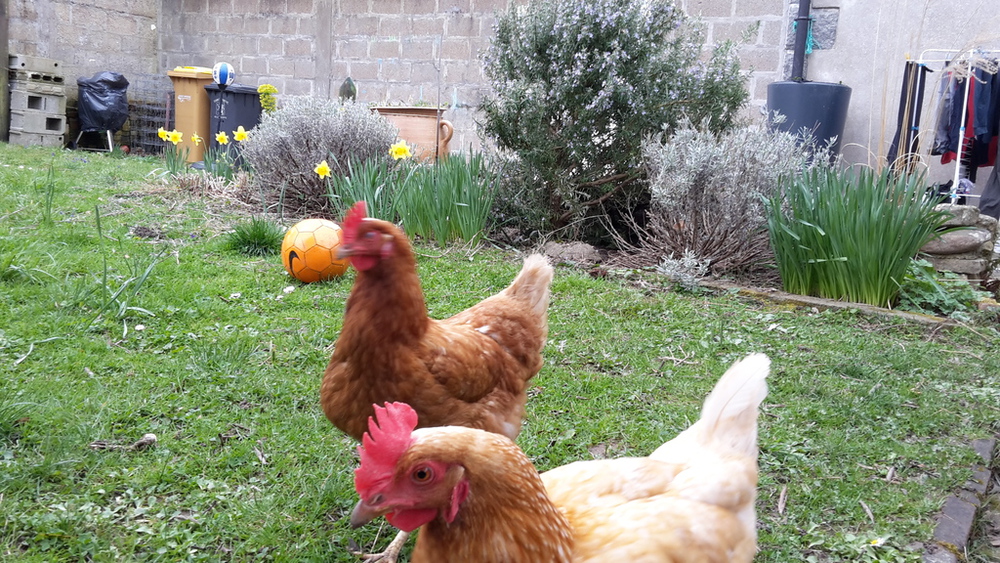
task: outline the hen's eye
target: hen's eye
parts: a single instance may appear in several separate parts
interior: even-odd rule
[[[364,236],[365,239],[370,240],[374,239],[378,235],[373,231],[368,231]]]
[[[414,470],[411,476],[414,482],[421,483],[426,483],[432,478],[433,474],[432,470],[428,467],[422,466]]]

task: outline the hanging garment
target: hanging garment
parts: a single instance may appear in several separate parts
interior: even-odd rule
[[[979,203],[980,212],[1000,220],[1000,173],[998,173],[999,166],[995,166],[987,180],[982,192]],[[995,160],[1000,156],[994,151]]]
[[[968,102],[974,97],[976,90],[976,81],[972,81],[967,85],[967,78],[957,78],[954,82],[954,95],[950,110],[949,126],[947,132],[947,144],[941,159],[941,164],[947,164],[955,160],[958,155],[960,140],[962,144],[963,159],[967,152],[967,148],[972,136],[975,116],[974,106]],[[964,130],[962,130],[963,120],[963,112],[965,113]]]
[[[926,74],[932,71],[924,65],[911,61],[907,61],[904,71],[903,83],[901,91],[897,123],[897,130],[889,149],[888,156],[888,162],[893,169],[900,173],[911,171],[918,160],[919,145],[918,136]]]
[[[992,157],[992,163],[994,167],[984,186],[979,202],[980,212],[1000,220],[1000,166],[996,166],[1000,161],[1000,146],[997,135],[1000,134],[1000,75],[994,74],[992,88],[993,93],[992,104],[990,108],[990,117],[992,138],[990,142],[989,153]]]
[[[940,100],[937,110],[938,117],[936,122],[934,139],[930,155],[942,155],[947,151],[950,144],[950,135],[953,119],[953,111],[955,106],[957,87],[957,81],[955,75],[947,66],[939,83],[938,99]]]

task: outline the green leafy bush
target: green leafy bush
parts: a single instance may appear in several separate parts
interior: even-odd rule
[[[650,139],[643,147],[643,160],[648,176],[651,198],[646,228],[641,230],[640,243],[636,253],[650,263],[661,262],[666,256],[689,256],[708,265],[710,272],[716,276],[755,269],[773,263],[766,225],[764,201],[780,191],[782,178],[795,176],[804,170],[825,165],[829,158],[828,152],[813,142],[787,133],[771,130],[763,123],[738,127],[722,133],[714,133],[707,123],[698,128],[684,121],[673,134],[663,139]]]
[[[542,237],[547,230],[547,223],[546,200],[543,191],[539,189],[541,182],[540,176],[522,164],[517,156],[509,152],[491,154],[491,160],[494,168],[498,171],[490,223],[490,238],[510,244],[521,246],[530,245]]]
[[[262,121],[242,144],[242,156],[252,169],[255,187],[269,208],[276,208],[286,215],[333,217],[325,183],[314,171],[317,163],[327,159],[334,175],[346,174],[351,157],[363,161],[388,158],[388,149],[396,137],[397,129],[384,118],[371,111],[366,105],[308,97],[287,99],[281,108],[262,117]]]
[[[926,197],[922,175],[894,176],[879,174],[867,168],[854,168],[844,171],[817,167],[788,182],[782,192],[771,197],[768,206],[768,230],[785,291],[887,307],[895,303],[911,260],[923,245],[936,235],[949,215],[934,209],[936,201]]]
[[[901,309],[935,315],[967,317],[977,311],[976,303],[990,297],[988,292],[978,290],[957,274],[950,272],[937,272],[931,263],[922,259],[911,260],[900,290],[898,306]]]
[[[643,191],[640,164],[641,141],[653,133],[673,130],[684,115],[697,122],[707,119],[714,132],[730,128],[747,98],[745,75],[741,71],[734,44],[727,41],[703,56],[703,31],[670,0],[635,2],[628,0],[542,0],[524,5],[518,3],[499,16],[495,36],[484,58],[484,70],[493,92],[483,100],[484,131],[501,148],[518,154],[520,164],[538,176],[550,227],[562,228],[585,216],[600,216],[602,208],[623,206]]]

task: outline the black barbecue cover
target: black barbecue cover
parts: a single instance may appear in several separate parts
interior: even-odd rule
[[[105,130],[118,131],[128,118],[128,111],[127,88],[129,84],[128,80],[121,74],[109,71],[102,71],[89,78],[81,77],[77,79],[79,89],[78,112],[81,131],[101,131]]]

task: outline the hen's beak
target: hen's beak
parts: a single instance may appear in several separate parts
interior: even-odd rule
[[[356,505],[352,511],[350,519],[350,524],[352,528],[357,528],[367,523],[380,516],[384,515],[387,511],[376,506],[368,504],[362,498]]]
[[[347,258],[353,256],[354,252],[353,248],[352,248],[344,244],[342,244],[337,247],[336,252],[336,259],[342,259]]]

